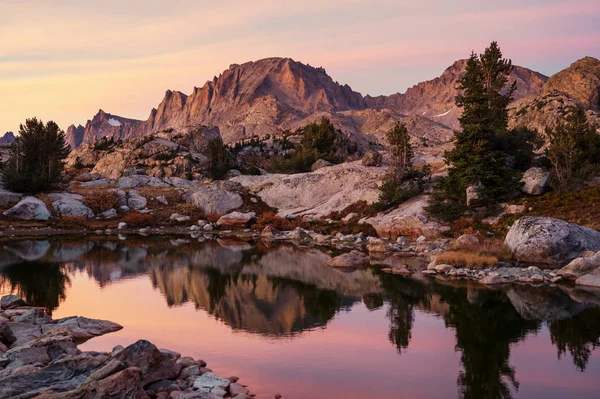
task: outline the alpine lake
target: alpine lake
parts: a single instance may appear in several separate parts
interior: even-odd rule
[[[217,374],[241,376],[258,398],[271,398],[276,391],[286,399],[313,398],[600,398],[600,292],[563,285],[513,285],[490,289],[473,282],[427,277],[418,273],[409,277],[385,274],[377,267],[354,270],[333,269],[324,264],[335,253],[335,249],[285,244],[269,246],[264,243],[180,236],[140,237],[74,237],[3,239],[0,243],[0,294],[15,293],[24,297],[29,304],[45,307],[55,318],[77,315],[114,321],[125,327],[121,331],[92,339],[79,347],[83,350],[110,351],[115,345],[128,345],[141,338],[186,355],[204,359]],[[402,259],[418,265],[422,259]]]

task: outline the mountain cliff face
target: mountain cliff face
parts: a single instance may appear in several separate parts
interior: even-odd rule
[[[416,85],[403,94],[376,97],[364,96],[348,87],[333,81],[323,68],[317,68],[286,58],[269,58],[240,65],[235,64],[225,71],[188,95],[175,91],[167,91],[164,98],[146,121],[123,118],[100,111],[83,129],[73,126],[69,127],[67,136],[74,149],[82,143],[92,142],[106,136],[125,139],[172,129],[176,131],[195,124],[218,126],[225,143],[232,143],[255,136],[263,137],[280,135],[284,130],[300,127],[320,117],[327,117],[346,134],[358,141],[381,141],[382,133],[398,121],[410,117],[411,135],[433,142],[444,142],[452,139],[452,129],[458,128],[459,109],[455,106],[456,82],[464,71],[465,61],[461,60],[450,67],[438,78]],[[542,75],[517,66],[510,79],[518,81],[519,88],[516,98],[538,93],[547,78]]]
[[[0,145],[7,145],[12,144],[15,140],[16,139],[13,133],[14,132],[7,132],[2,136],[0,138]]]
[[[572,107],[581,106],[587,111],[588,117],[592,122],[600,123],[600,60],[590,57],[586,57],[577,61],[567,68],[553,75],[542,88],[539,94],[526,97],[513,104],[511,108],[510,119],[510,126],[525,126],[543,132],[546,126],[554,126],[566,116]]]
[[[420,83],[410,88],[403,94],[399,93],[388,96],[366,97],[365,99],[369,107],[379,109],[386,108],[407,114],[423,116],[453,129],[459,129],[458,119],[460,115],[460,110],[455,104],[454,98],[458,95],[457,85],[458,81],[464,74],[467,60],[459,60],[444,71],[440,77]],[[517,81],[517,89],[513,96],[515,101],[526,96],[539,93],[548,77],[523,67],[515,66],[509,78],[509,82]]]

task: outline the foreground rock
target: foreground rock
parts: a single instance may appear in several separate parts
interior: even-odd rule
[[[82,202],[84,198],[82,195],[67,193],[52,193],[48,195],[53,201],[52,206],[56,213],[61,216],[72,216],[88,218],[94,217],[93,211]]]
[[[187,194],[186,201],[193,204],[205,214],[222,214],[242,206],[244,202],[242,198],[238,193],[220,188],[215,186],[204,186],[193,190]]]
[[[506,243],[509,247],[515,260],[519,262],[543,265],[553,268],[558,268],[567,264],[585,251],[591,251],[596,252],[600,250],[600,232],[553,218],[533,217],[523,217],[515,222],[511,227],[506,237]]]
[[[0,351],[0,399],[16,398],[73,399],[130,399],[167,398],[192,399],[234,397],[241,399],[250,399],[248,390],[238,383],[234,376],[228,379],[217,376],[206,368],[206,363],[168,350],[158,348],[149,341],[140,340],[125,348],[118,346],[108,353],[94,352],[82,352],[76,347],[80,339],[107,333],[122,328],[114,323],[80,317],[70,317],[53,321],[42,308],[27,307],[22,298],[12,295],[1,298],[2,310],[0,320],[7,320],[0,330]]]
[[[3,213],[4,216],[24,220],[47,221],[51,216],[50,212],[47,208],[44,202],[34,197],[29,196],[24,198],[13,207]]]
[[[547,186],[550,175],[550,173],[540,168],[536,167],[532,167],[525,172],[522,178],[523,186],[522,191],[530,195],[539,195],[543,194]]]
[[[217,223],[216,223],[218,227],[225,228],[229,228],[242,227],[248,224],[252,220],[257,216],[254,212],[243,213],[239,212],[232,212],[232,213],[225,215],[218,219]]]
[[[577,258],[570,262],[569,264],[558,271],[557,274],[563,278],[569,280],[575,280],[584,275],[600,267],[600,252],[588,257]]]
[[[440,225],[435,222],[430,222],[425,208],[429,203],[429,196],[425,195],[421,195],[413,198],[403,203],[395,209],[386,213],[382,213],[370,218],[366,219],[362,222],[372,225],[375,229],[380,237],[418,236],[422,235],[429,236],[435,236],[439,234]]]

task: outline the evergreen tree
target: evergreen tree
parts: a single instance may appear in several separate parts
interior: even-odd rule
[[[25,124],[20,125],[19,135],[11,147],[8,160],[2,173],[2,180],[5,187],[13,191],[34,193],[50,190],[59,183],[64,167],[64,160],[70,152],[70,147],[66,145],[64,133],[55,122],[50,121],[45,124],[36,118],[26,120]]]
[[[219,180],[224,178],[231,165],[227,149],[220,138],[215,138],[209,141],[207,150],[208,168],[208,173],[211,178],[215,180]]]
[[[588,122],[585,110],[578,106],[566,117],[566,123],[559,123],[555,129],[546,128],[546,133],[548,140],[548,145],[546,149],[546,156],[552,165],[553,177],[559,189],[564,190],[584,180],[600,165],[600,137],[597,132],[597,127]]]
[[[391,159],[389,171],[383,179],[379,201],[376,207],[382,209],[386,209],[404,202],[413,197],[419,195],[423,190],[424,178],[431,173],[427,165],[420,171],[414,168],[412,161],[414,154],[413,149],[410,143],[410,136],[406,127],[403,123],[397,122],[393,128],[387,132],[386,137],[388,142]]]
[[[460,119],[461,131],[457,132],[454,149],[445,153],[446,163],[451,166],[443,188],[448,197],[464,201],[467,187],[472,185],[479,186],[479,195],[484,201],[491,202],[502,199],[518,189],[520,177],[518,172],[507,165],[507,152],[501,145],[501,137],[508,132],[508,106],[516,89],[516,81],[507,87],[508,77],[512,70],[511,60],[504,59],[496,42],[492,42],[482,55],[478,56],[473,52],[467,62],[465,75],[458,82],[460,93],[456,98],[456,103],[463,111]]]

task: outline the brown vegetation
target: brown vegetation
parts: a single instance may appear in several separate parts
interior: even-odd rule
[[[113,208],[118,209],[119,205],[119,201],[118,197],[114,193],[102,192],[94,192],[84,197],[84,204],[90,208],[91,208],[94,213],[100,213],[108,210]]]
[[[124,222],[130,227],[135,226],[142,226],[155,225],[156,221],[152,214],[144,214],[137,212],[131,212],[123,217],[122,220]]]
[[[511,259],[511,255],[510,251],[502,239],[484,239],[480,244],[470,244],[464,245],[452,251],[448,251],[441,254],[436,257],[436,263],[441,264],[450,264],[454,266],[458,266],[472,268],[477,268],[494,266],[500,261],[507,261]]]

